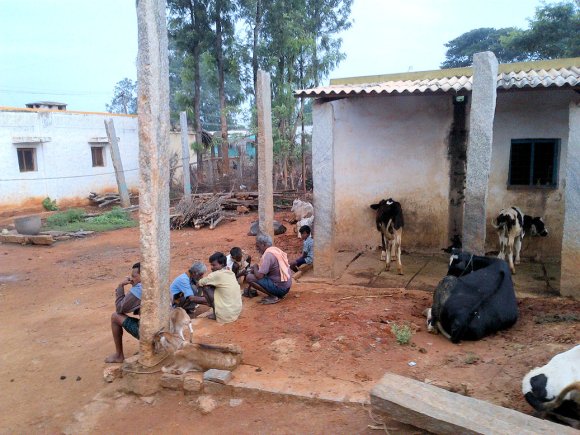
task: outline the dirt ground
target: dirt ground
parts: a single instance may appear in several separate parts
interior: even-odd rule
[[[580,342],[580,322],[563,319],[580,315],[580,303],[561,298],[523,298],[519,300],[521,318],[512,329],[477,342],[466,342],[456,345],[425,331],[422,310],[430,305],[431,293],[424,291],[369,287],[347,284],[301,282],[294,285],[290,294],[281,304],[260,306],[256,300],[244,300],[244,310],[238,322],[222,326],[205,319],[198,340],[216,343],[232,342],[243,346],[245,362],[260,369],[259,376],[283,377],[289,380],[305,378],[345,381],[367,390],[387,371],[433,383],[455,391],[525,412],[531,411],[520,393],[521,378],[532,367],[543,364],[554,355]],[[139,258],[138,229],[132,228],[94,235],[85,239],[60,242],[49,247],[0,244],[0,306],[2,351],[0,369],[0,427],[2,432],[58,432],[70,425],[77,413],[105,388],[102,378],[103,358],[113,351],[109,320],[114,304],[114,289]],[[239,407],[221,406],[222,413],[203,416],[190,411],[182,396],[176,397],[163,393],[152,406],[133,398],[119,398],[120,405],[94,422],[94,429],[99,432],[159,432],[169,430],[185,433],[194,424],[210,433],[222,433],[227,430],[243,433],[324,433],[364,433],[372,422],[364,410],[356,406],[288,404],[246,399]],[[233,246],[241,246],[257,258],[253,238],[246,235],[254,214],[223,224],[213,231],[188,229],[171,233],[171,277],[179,275],[196,259],[206,260],[216,250],[227,252]],[[409,324],[415,331],[410,345],[398,345],[391,331],[392,322]],[[301,241],[289,230],[286,234],[276,238],[276,244],[293,256],[300,254]],[[126,356],[137,351],[137,340],[125,336]],[[122,420],[128,410],[145,416],[142,421]],[[279,348],[281,338],[286,349]]]

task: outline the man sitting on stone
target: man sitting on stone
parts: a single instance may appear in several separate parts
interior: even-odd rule
[[[235,247],[230,250],[230,253],[227,257],[227,268],[235,274],[239,284],[242,284],[248,272],[248,269],[251,263],[251,257],[245,254],[243,250],[239,247]]]
[[[262,256],[259,265],[253,265],[251,273],[247,275],[246,280],[249,284],[248,288],[245,292],[245,296],[249,297],[253,297],[257,295],[256,290],[268,295],[259,303],[266,304],[274,304],[280,301],[289,292],[292,282],[290,267],[288,261],[287,254],[280,249],[273,246],[273,242],[270,236],[261,234],[256,237],[256,248]]]
[[[226,257],[222,252],[217,252],[208,257],[212,271],[207,277],[198,280],[198,286],[205,296],[193,296],[192,300],[197,303],[207,305],[213,308],[214,314],[208,318],[214,319],[221,323],[229,323],[238,319],[242,309],[242,302],[241,298],[240,287],[233,272],[226,267],[227,261]]]
[[[186,272],[178,276],[172,283],[170,287],[170,291],[172,296],[172,303],[173,307],[182,307],[188,314],[193,315],[197,304],[193,301],[192,297],[201,295],[197,288],[197,280],[201,278],[207,269],[201,262],[195,262]]]
[[[305,264],[312,265],[313,261],[313,239],[311,236],[311,228],[307,225],[303,225],[305,226],[300,227],[299,232],[300,236],[303,241],[302,256],[290,263],[290,267],[294,272],[298,272],[300,266]]]
[[[115,300],[116,311],[111,316],[111,326],[116,352],[105,359],[105,363],[122,363],[125,359],[123,351],[123,342],[122,344],[123,329],[139,340],[139,319],[128,315],[130,313],[137,315],[139,314],[142,294],[142,289],[140,273],[140,263],[135,263],[132,268],[131,276],[126,277],[116,288],[116,302]],[[125,294],[125,286],[129,284],[133,287]]]

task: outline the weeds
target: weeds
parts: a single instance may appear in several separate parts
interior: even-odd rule
[[[72,209],[50,216],[46,221],[46,229],[53,230],[71,232],[83,230],[86,231],[98,231],[96,232],[108,231],[123,228],[133,227],[138,224],[131,218],[130,213],[117,207],[108,212],[98,216],[89,218],[85,218],[85,214],[83,210],[79,209]]]
[[[392,324],[391,330],[396,339],[399,344],[404,345],[409,343],[413,334],[412,330],[409,325],[404,325]]]
[[[56,200],[51,200],[51,198],[50,197],[46,197],[42,202],[42,205],[45,210],[50,211],[57,211],[58,209],[58,207],[56,203]]]
[[[481,358],[477,355],[471,352],[468,352],[464,360],[464,363],[467,364],[473,364],[479,361],[480,359]]]

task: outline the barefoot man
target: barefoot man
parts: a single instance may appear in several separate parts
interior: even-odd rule
[[[245,296],[252,297],[256,295],[255,290],[259,291],[267,295],[260,303],[265,304],[274,304],[280,301],[289,292],[292,282],[290,267],[286,253],[280,249],[273,246],[273,242],[271,237],[267,235],[258,235],[256,238],[256,248],[262,256],[259,265],[253,265],[251,273],[247,275],[246,280],[249,284],[249,288],[245,291]]]
[[[116,311],[111,316],[111,326],[116,352],[105,359],[105,363],[122,363],[125,359],[123,351],[123,342],[122,344],[123,329],[139,340],[139,319],[128,315],[130,313],[137,315],[139,314],[142,292],[142,287],[140,275],[140,263],[135,263],[132,268],[131,276],[126,277],[116,288],[116,302],[115,300]],[[131,284],[132,288],[125,294],[125,286]]]

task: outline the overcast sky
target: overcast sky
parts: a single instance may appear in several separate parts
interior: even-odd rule
[[[114,84],[126,76],[134,80],[137,49],[135,0],[0,0],[0,106],[24,107],[27,102],[46,100],[65,102],[70,110],[103,111],[111,99]],[[526,18],[531,17],[541,0],[354,0],[352,15],[354,22],[352,28],[343,34],[343,48],[347,58],[330,76],[344,77],[437,69],[444,58],[444,43],[469,30],[480,27],[527,27]]]

